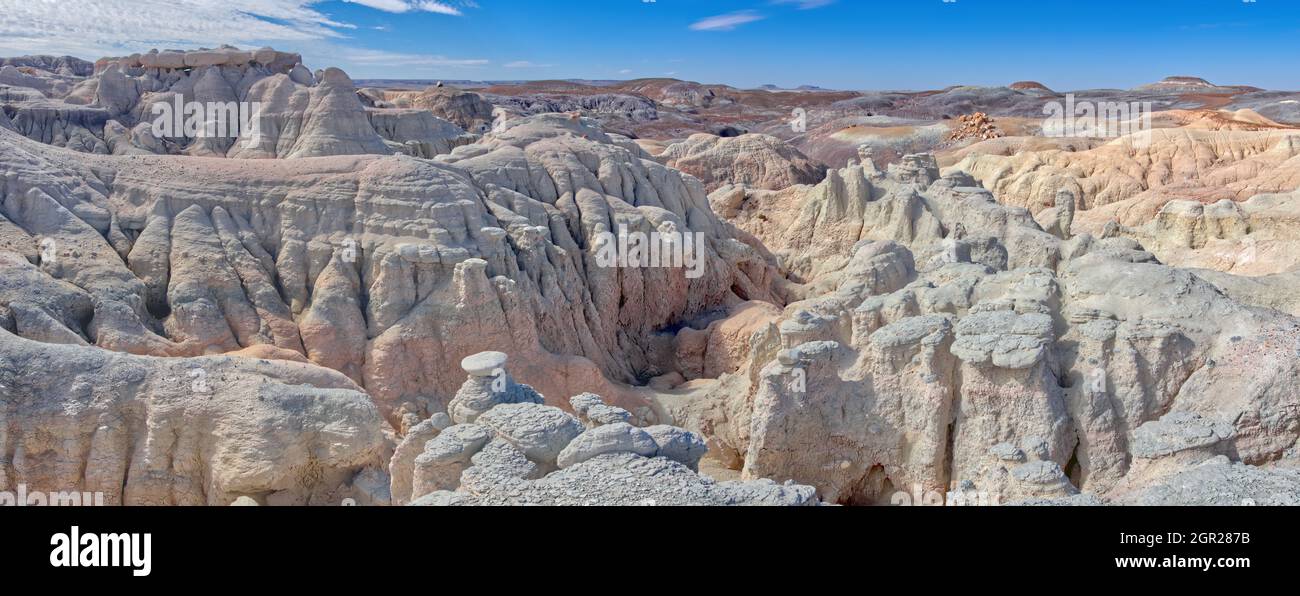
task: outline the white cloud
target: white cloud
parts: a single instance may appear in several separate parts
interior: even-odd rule
[[[419,2],[415,3],[415,7],[424,11],[455,16],[461,16],[462,12],[458,9],[445,3],[429,0]]]
[[[727,31],[732,30],[741,25],[762,20],[766,17],[753,11],[740,11],[727,14],[714,16],[698,21],[690,26],[690,30],[703,31]]]
[[[464,13],[450,2],[431,0],[342,0],[346,2],[358,4],[388,12],[397,13],[405,13],[411,11],[421,11],[456,16],[460,16]],[[468,8],[478,8],[477,4],[473,2],[458,2],[460,6]]]
[[[217,46],[223,43],[250,44],[255,41],[275,41],[294,42],[340,38],[343,24],[312,8],[307,0],[192,0],[183,3],[172,0],[81,0],[71,7],[64,3],[24,0],[0,0],[0,50],[4,53],[69,53],[91,58],[161,47]]]
[[[33,54],[69,54],[91,59],[161,48],[215,47],[225,43],[249,48],[275,44],[295,46],[346,39],[344,32],[355,29],[355,25],[337,21],[315,8],[322,0],[78,0],[73,7],[71,2],[36,0],[0,0],[0,55]],[[461,8],[477,8],[477,4],[468,0],[347,0],[353,3],[388,12],[424,11],[450,15],[461,14]]]
[[[411,6],[404,0],[342,0],[345,2],[358,4],[383,11],[397,13],[403,13],[411,10]]]
[[[806,10],[819,8],[833,4],[837,0],[772,0],[772,4],[797,4],[800,10]]]
[[[523,60],[521,61],[516,61],[507,63],[503,65],[506,68],[549,68],[555,66],[552,64],[538,64],[530,61]]]

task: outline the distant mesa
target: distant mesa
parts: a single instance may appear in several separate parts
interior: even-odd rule
[[[1189,76],[1169,76],[1158,82],[1144,85],[1135,88],[1138,90],[1198,90],[1215,89],[1219,87],[1202,78]]]
[[[1041,91],[1051,93],[1055,92],[1041,83],[1034,81],[1019,81],[1008,85],[1010,89],[1021,91]]]
[[[1213,87],[1214,85],[1203,78],[1186,76],[1171,76],[1164,79],[1158,84],[1181,85],[1196,85],[1200,86]]]

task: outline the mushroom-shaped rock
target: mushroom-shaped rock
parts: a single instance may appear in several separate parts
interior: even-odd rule
[[[553,468],[557,458],[563,449],[584,431],[582,423],[575,417],[557,408],[530,403],[498,405],[479,417],[477,423],[495,431],[497,436],[514,445],[530,460],[548,468]]]
[[[671,459],[687,466],[693,470],[698,471],[699,461],[708,451],[705,441],[698,435],[681,428],[668,425],[656,425],[643,429],[654,441],[658,447],[656,456]]]
[[[621,453],[630,453],[644,457],[652,457],[658,452],[658,446],[648,433],[627,423],[617,423],[590,429],[580,435],[561,451],[557,460],[560,468],[566,468],[604,454]]]
[[[494,375],[498,371],[503,370],[508,360],[508,356],[501,352],[489,351],[480,353],[464,358],[461,362],[461,367],[469,375],[475,377],[486,377]]]
[[[499,405],[526,403],[543,404],[543,397],[527,385],[515,383],[505,370],[506,355],[499,352],[483,352],[466,358],[462,362],[462,366],[469,375],[448,405],[448,412],[453,422],[460,424],[475,422],[480,415]]]

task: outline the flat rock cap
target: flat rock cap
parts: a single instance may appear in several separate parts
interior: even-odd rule
[[[491,351],[486,351],[475,354],[465,358],[461,361],[461,365],[465,372],[474,377],[483,377],[492,376],[495,371],[504,367],[507,362],[508,358],[507,354],[501,352]]]

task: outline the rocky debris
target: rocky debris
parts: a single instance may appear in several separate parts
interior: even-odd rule
[[[1300,506],[1300,469],[1275,467],[1263,468],[1232,461],[1229,457],[1220,455],[1182,470],[1117,498],[1113,502],[1120,505],[1155,506]]]
[[[632,419],[632,414],[623,408],[602,404],[598,404],[590,408],[586,413],[586,417],[591,426],[597,426],[620,423],[629,423]]]
[[[466,476],[485,476],[496,482],[485,486],[488,490],[429,493],[411,504],[424,506],[508,506],[531,505],[562,506],[804,506],[817,504],[812,487],[789,484],[778,484],[768,480],[745,482],[719,482],[696,474],[680,463],[664,458],[645,458],[629,453],[617,453],[600,456],[535,480],[521,479],[508,473],[493,475],[493,469],[480,470],[477,466],[466,471]]]
[[[758,134],[748,134],[730,138],[697,133],[684,141],[670,145],[658,158],[669,166],[698,177],[710,192],[726,185],[742,185],[760,189],[777,190],[800,184],[816,184],[825,177],[825,168],[810,160],[798,150],[775,137]]]
[[[570,398],[569,404],[580,421],[588,428],[593,428],[602,425],[620,423],[628,423],[633,421],[633,415],[625,409],[615,406],[607,405],[601,396],[590,393],[584,393]]]
[[[558,409],[534,403],[497,404],[478,417],[477,422],[452,426],[435,433],[436,424],[419,423],[398,447],[392,468],[394,474],[409,475],[410,479],[393,475],[392,492],[395,503],[421,505],[802,505],[817,503],[811,486],[778,485],[770,481],[718,483],[697,473],[699,462],[707,450],[701,437],[683,429],[662,424],[642,430],[621,421],[585,429],[577,418]],[[601,396],[585,393],[569,400],[587,413],[604,405]],[[422,452],[412,460],[414,465],[397,464],[405,460],[422,441]]]
[[[1232,426],[1223,423],[1206,420],[1197,415],[1187,412],[1175,412],[1166,415],[1157,421],[1147,422],[1134,431],[1130,451],[1136,458],[1155,459],[1172,456],[1185,452],[1199,452],[1212,455],[1210,449],[1233,437],[1235,433]]]
[[[993,119],[988,114],[981,112],[977,112],[970,114],[964,114],[956,117],[956,126],[948,137],[948,141],[962,141],[971,139],[980,140],[987,140],[999,138],[1006,136],[998,127]]]

